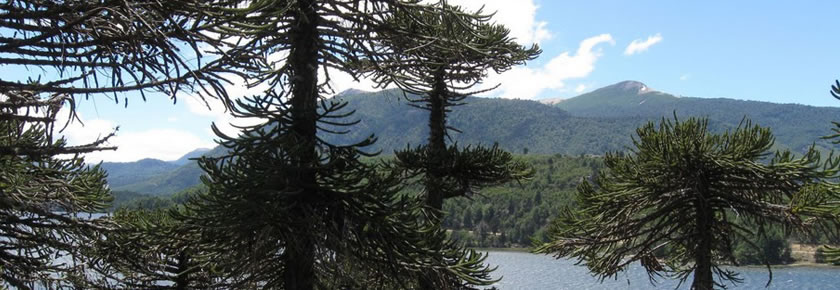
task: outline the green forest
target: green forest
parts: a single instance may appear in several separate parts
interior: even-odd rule
[[[552,221],[563,209],[578,206],[575,197],[578,185],[584,180],[592,180],[603,168],[603,156],[582,155],[574,156],[562,155],[520,154],[515,157],[530,165],[535,171],[534,176],[527,180],[486,188],[475,196],[450,200],[444,203],[443,209],[447,214],[442,224],[452,237],[470,247],[483,248],[531,248],[534,239],[545,240]],[[750,241],[760,247],[754,250],[746,241],[736,242],[734,255],[741,265],[762,265],[766,257],[773,264],[788,264],[794,262],[791,250],[791,243],[816,245],[839,244],[836,239],[818,232],[786,234],[782,227],[770,227],[767,236]],[[114,191],[115,200],[111,204],[110,212],[121,209],[138,210],[152,210],[172,207],[187,202],[189,197],[205,189],[201,184],[170,195],[151,195],[125,191]],[[417,186],[404,189],[405,194],[416,194],[421,191]],[[817,256],[815,260],[824,261],[825,257]],[[382,156],[377,159],[387,159],[393,156]]]
[[[12,0],[0,5],[0,63],[5,70],[0,86],[0,289],[485,289],[499,282],[483,248],[526,248],[533,253],[574,260],[603,281],[638,263],[651,278],[665,276],[702,290],[740,283],[736,265],[790,263],[792,242],[828,245],[819,249],[820,260],[838,262],[840,248],[835,248],[840,220],[840,156],[833,153],[840,139],[840,123],[830,124],[838,109],[751,103],[752,112],[719,110],[744,104],[733,101],[677,99],[663,93],[649,94],[640,82],[622,82],[553,106],[531,101],[475,98],[495,88],[483,86],[488,77],[531,63],[544,52],[537,43],[521,45],[490,11],[472,10],[443,1],[385,0],[59,1]],[[178,102],[188,98],[221,105],[230,117],[257,121],[231,134],[210,123],[217,148],[193,151],[173,163],[152,159],[123,163],[86,163],[86,154],[120,149],[108,142],[120,134],[117,127],[82,144],[70,144],[61,132],[71,123],[83,121],[77,107],[92,99],[105,99],[129,108],[152,97]],[[337,72],[374,83],[379,92],[336,92],[329,81]],[[232,85],[240,81],[246,88],[261,88],[261,92],[241,97]],[[653,105],[648,112],[628,109],[650,98]],[[840,81],[831,92],[840,99]]]

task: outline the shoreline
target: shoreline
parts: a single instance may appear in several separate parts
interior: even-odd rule
[[[818,263],[811,260],[796,260],[792,263],[788,264],[771,264],[770,267],[775,269],[776,268],[798,268],[802,267],[825,268],[835,268],[840,269],[840,265],[836,265],[831,263]],[[521,248],[509,247],[507,248],[471,248],[474,250],[481,252],[513,252],[526,253],[536,255],[542,255],[540,254],[535,254],[530,252],[530,248]],[[758,265],[754,264],[752,265],[743,265],[737,266],[740,268],[766,268],[766,265]],[[731,264],[726,266],[732,266]]]

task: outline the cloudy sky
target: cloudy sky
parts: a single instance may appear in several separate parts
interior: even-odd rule
[[[497,11],[494,20],[509,27],[514,37],[522,44],[538,43],[544,51],[537,60],[487,79],[487,85],[501,84],[500,88],[485,96],[526,99],[567,98],[624,80],[639,80],[654,89],[678,95],[697,97],[720,97],[822,106],[839,106],[840,102],[830,97],[827,91],[835,78],[840,78],[840,38],[835,37],[837,30],[834,13],[838,5],[832,2],[756,1],[706,1],[694,3],[683,1],[586,1],[517,0],[462,0],[453,2],[475,9],[484,5],[486,11]],[[193,97],[184,95],[175,104],[162,96],[143,102],[135,99],[125,108],[106,99],[83,100],[78,107],[86,126],[76,124],[64,132],[73,144],[88,141],[119,126],[118,136],[110,143],[121,148],[116,152],[96,153],[88,156],[89,161],[132,161],[144,158],[173,160],[196,148],[214,146],[210,125],[213,121],[225,128],[232,120],[214,103],[211,110]],[[350,88],[370,90],[368,82],[356,83],[346,77],[335,77],[333,84],[338,91]],[[232,91],[244,92],[241,87],[233,86]]]

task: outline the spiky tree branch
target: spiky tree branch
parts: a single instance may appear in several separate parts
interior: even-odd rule
[[[193,199],[179,219],[201,233],[200,243],[218,264],[224,278],[233,287],[260,287],[293,289],[338,288],[360,285],[367,288],[409,287],[422,271],[433,271],[464,287],[490,279],[474,265],[482,265],[483,256],[470,254],[445,242],[445,233],[439,229],[426,227],[420,216],[425,214],[421,202],[398,193],[401,181],[397,176],[382,173],[376,166],[359,161],[360,156],[369,155],[363,149],[376,141],[373,136],[353,144],[331,144],[318,136],[323,133],[340,132],[357,122],[349,118],[352,112],[345,109],[346,104],[324,98],[330,92],[329,75],[332,70],[359,76],[359,63],[378,53],[371,48],[374,42],[397,31],[382,25],[389,14],[432,9],[413,1],[282,1],[218,2],[212,5],[230,5],[224,9],[208,9],[208,15],[221,23],[215,31],[225,37],[239,38],[237,45],[227,52],[236,61],[228,64],[248,76],[248,86],[267,85],[265,93],[238,100],[232,111],[235,116],[261,119],[263,123],[244,127],[238,136],[226,136],[213,127],[228,155],[201,159],[200,166],[208,173],[204,180],[209,192]],[[429,246],[430,237],[444,245]],[[370,282],[361,285],[355,278]]]
[[[458,7],[441,2],[436,5],[437,10],[418,13],[394,13],[385,25],[401,33],[382,39],[375,47],[379,53],[371,58],[371,62],[364,64],[372,70],[370,74],[379,85],[384,87],[393,84],[404,90],[406,98],[412,106],[429,111],[429,137],[426,145],[397,152],[394,166],[413,178],[419,176],[424,186],[426,203],[433,211],[432,226],[439,226],[444,199],[472,195],[482,186],[498,184],[527,177],[531,170],[521,163],[515,162],[510,154],[496,147],[488,148],[479,146],[460,149],[456,144],[447,148],[446,139],[449,135],[449,130],[458,130],[447,126],[447,115],[453,106],[461,105],[468,95],[485,91],[469,91],[485,78],[489,70],[500,73],[534,58],[541,52],[536,45],[528,49],[516,43],[508,37],[509,31],[502,26],[490,24],[491,16],[480,11],[469,13]],[[420,280],[421,287],[425,289],[440,288],[433,273],[429,273]],[[402,34],[419,36],[406,39]]]
[[[73,98],[77,96],[110,95],[116,103],[121,98],[127,103],[127,96],[117,93],[138,92],[145,101],[146,93],[153,91],[167,93],[174,101],[177,92],[190,91],[206,97],[226,99],[224,73],[236,73],[222,67],[224,41],[207,32],[214,24],[206,22],[199,14],[202,1],[183,0],[169,1],[127,1],[93,0],[67,1],[14,0],[0,6],[0,26],[4,31],[0,41],[0,63],[13,73],[0,80],[0,92],[37,92],[45,94],[60,94]]]
[[[818,225],[836,227],[837,214],[821,210],[838,200],[827,192],[838,185],[825,181],[838,177],[838,162],[831,158],[821,163],[819,153],[811,148],[806,155],[797,158],[787,151],[770,156],[774,138],[769,129],[751,125],[749,121],[743,122],[736,130],[719,135],[707,132],[707,120],[692,119],[684,121],[662,120],[658,127],[651,123],[639,128],[630,154],[607,154],[604,161],[609,170],[602,172],[595,181],[596,188],[584,181],[578,188],[579,209],[566,209],[552,224],[549,241],[536,244],[536,252],[577,259],[601,278],[613,277],[633,262],[641,262],[653,281],[664,274],[678,278],[683,282],[694,272],[693,289],[710,289],[741,281],[736,273],[721,266],[722,261],[738,265],[733,255],[733,239],[749,240],[762,234],[769,224],[781,225],[790,230],[811,231]],[[671,253],[664,257],[654,254],[667,246]]]
[[[23,101],[8,97],[0,102],[0,115],[37,117],[32,119],[14,118],[0,120],[0,276],[5,283],[20,289],[29,289],[37,287],[62,287],[74,284],[71,278],[84,272],[84,265],[91,257],[84,255],[85,248],[100,238],[103,232],[109,228],[107,220],[93,219],[83,214],[101,212],[112,198],[105,182],[105,173],[98,166],[90,167],[85,164],[79,154],[109,149],[101,146],[111,135],[85,145],[68,146],[63,138],[52,138],[57,111],[67,99],[55,97],[45,101],[35,100]]]

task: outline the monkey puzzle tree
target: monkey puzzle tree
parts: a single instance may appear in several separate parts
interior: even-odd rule
[[[383,87],[393,83],[411,95],[404,95],[415,107],[429,111],[429,137],[426,145],[396,153],[398,165],[413,173],[423,176],[427,203],[432,209],[441,210],[444,198],[467,196],[483,186],[507,182],[527,175],[527,166],[513,161],[511,155],[496,147],[470,146],[462,149],[454,145],[447,147],[446,140],[450,130],[458,130],[447,125],[447,115],[454,106],[463,105],[467,96],[488,91],[492,89],[469,91],[485,78],[489,70],[500,73],[537,57],[541,52],[536,45],[526,48],[518,44],[509,37],[509,30],[503,26],[491,23],[491,15],[478,11],[470,13],[459,7],[441,3],[444,13],[394,13],[388,20],[391,27],[402,33],[383,38],[379,45],[382,57],[375,60],[374,65],[380,68],[372,73],[375,81]],[[418,35],[408,40],[400,35]]]
[[[183,8],[192,5],[194,1],[66,1],[12,0],[0,5],[0,63],[3,67],[3,76],[0,80],[0,251],[0,276],[5,284],[24,289],[35,287],[66,287],[85,277],[84,262],[95,257],[83,257],[83,250],[111,227],[102,220],[83,218],[80,214],[102,211],[110,197],[103,170],[85,165],[80,154],[106,149],[102,146],[112,134],[83,145],[69,146],[63,138],[54,137],[56,123],[62,124],[61,108],[69,105],[69,120],[75,120],[75,101],[77,96],[111,95],[116,100],[123,92],[161,91],[174,97],[175,92],[204,88],[204,95],[225,96],[218,73],[224,71],[218,67],[188,60],[200,55],[197,43],[206,41],[213,47],[214,40],[203,36],[201,21],[188,21],[187,15],[177,13]],[[192,48],[194,53],[183,56],[183,48]]]
[[[182,0],[152,2],[144,1],[114,1],[92,0],[67,1],[13,0],[1,6],[0,26],[4,37],[0,42],[0,63],[6,72],[0,83],[0,92],[28,92],[36,97],[42,95],[61,95],[71,97],[79,95],[110,94],[117,102],[122,92],[139,92],[144,100],[146,91],[164,92],[174,99],[177,92],[196,90],[204,96],[226,97],[222,79],[219,74],[227,71],[219,65],[221,58],[206,63],[203,50],[211,51],[222,45],[221,41],[209,36],[206,30],[213,26],[196,15],[197,6],[204,1]],[[128,98],[122,95],[126,103]]]
[[[346,120],[352,114],[344,108],[347,104],[324,98],[329,91],[329,68],[356,76],[363,59],[377,58],[377,52],[370,49],[372,43],[392,33],[401,33],[382,25],[389,14],[400,12],[406,13],[436,9],[410,1],[319,1],[307,0],[289,1],[269,0],[264,1],[233,1],[208,5],[231,5],[225,9],[207,9],[209,17],[222,24],[217,31],[224,37],[236,39],[238,43],[226,54],[235,61],[227,64],[249,75],[250,85],[267,84],[269,88],[262,94],[238,100],[232,111],[235,116],[260,119],[263,123],[244,127],[238,137],[226,136],[214,128],[222,146],[229,150],[229,154],[218,158],[202,158],[199,163],[208,175],[203,179],[209,192],[191,200],[181,218],[185,223],[201,232],[201,241],[214,256],[230,285],[237,287],[257,286],[271,288],[302,289],[355,287],[370,288],[383,287],[381,283],[395,283],[422,270],[431,270],[456,280],[464,287],[488,280],[485,272],[476,270],[479,256],[466,254],[460,249],[442,251],[426,245],[429,235],[443,241],[446,234],[439,229],[425,229],[418,216],[422,211],[421,203],[398,193],[399,178],[381,174],[375,166],[358,161],[363,148],[375,142],[373,137],[354,144],[330,144],[320,134],[338,134],[356,122]],[[345,265],[368,268],[360,272],[344,269]],[[346,276],[362,278],[355,286]],[[402,37],[432,37],[428,35],[402,35]]]
[[[105,233],[106,238],[98,241],[95,255],[102,261],[94,265],[97,274],[101,274],[92,286],[100,288],[159,289],[207,289],[220,286],[220,278],[213,276],[212,261],[206,261],[203,251],[194,240],[198,238],[195,232],[187,231],[168,210],[179,211],[184,210],[180,206],[172,209],[136,210],[121,209],[114,213],[112,220],[119,226]]]
[[[836,247],[824,247],[820,250],[828,262],[835,263],[840,263],[840,248]],[[831,123],[835,126],[832,128],[833,134],[823,137],[823,139],[829,139],[834,144],[840,144],[840,123],[836,122]],[[840,81],[835,80],[835,84],[831,86],[830,95],[836,99],[840,100]],[[840,205],[832,208],[823,208],[821,209],[823,213],[834,213],[840,215]],[[831,231],[827,231],[824,233],[829,233],[836,234],[838,228],[836,227]],[[835,194],[840,194],[840,189],[835,189]]]
[[[768,160],[774,139],[769,129],[743,122],[738,128],[720,135],[707,132],[708,120],[691,118],[685,121],[662,120],[658,128],[651,122],[638,129],[633,149],[628,155],[607,154],[605,160],[606,168],[595,180],[596,188],[585,181],[578,188],[578,208],[565,210],[552,224],[549,235],[550,241],[538,244],[534,252],[578,259],[600,278],[613,277],[633,262],[640,261],[652,280],[663,273],[679,277],[683,283],[693,271],[692,289],[711,289],[716,286],[724,287],[726,282],[738,283],[737,273],[720,267],[721,261],[738,265],[733,255],[733,239],[752,241],[753,237],[763,235],[765,227],[771,224],[781,225],[789,229],[808,230],[823,218],[833,216],[817,211],[830,203],[826,190],[833,186],[820,180],[837,177],[837,160],[827,160],[821,167],[819,153],[812,149],[799,159],[787,151],[778,152]],[[655,252],[668,246],[671,253],[665,257],[656,257]],[[664,266],[658,259],[665,259]]]
[[[394,166],[412,178],[420,177],[424,186],[426,203],[432,210],[433,226],[439,226],[443,201],[448,198],[471,195],[484,186],[503,183],[529,176],[530,170],[525,164],[514,161],[511,154],[496,147],[489,148],[478,145],[459,148],[457,144],[447,147],[446,140],[450,130],[458,130],[447,126],[447,115],[454,106],[463,105],[467,96],[488,90],[469,91],[485,78],[489,69],[499,73],[535,58],[541,52],[536,45],[528,49],[509,38],[509,31],[503,26],[491,24],[491,15],[484,14],[480,11],[470,13],[457,6],[438,3],[444,13],[433,12],[407,13],[398,12],[390,15],[387,26],[400,32],[383,38],[377,44],[379,53],[371,65],[376,68],[371,74],[376,82],[383,87],[394,84],[402,89],[412,106],[429,111],[429,136],[427,144],[397,152]],[[435,277],[434,273],[428,273],[419,281],[423,289],[434,289],[440,277]],[[406,38],[402,35],[414,35],[418,37]]]
[[[78,214],[102,211],[111,197],[105,182],[105,173],[98,167],[87,167],[79,154],[105,149],[99,146],[107,137],[90,144],[69,147],[63,138],[53,138],[52,132],[57,112],[64,100],[60,98],[36,102],[16,98],[20,95],[6,92],[6,96],[0,98],[0,147],[3,151],[0,155],[0,248],[0,277],[5,284],[21,289],[29,289],[39,285],[66,285],[68,276],[79,270],[80,264],[79,248],[97,239],[105,224],[100,220],[90,220]],[[71,154],[67,157],[56,157],[60,154]],[[54,262],[60,258],[63,263]],[[49,107],[38,104],[47,103]]]

